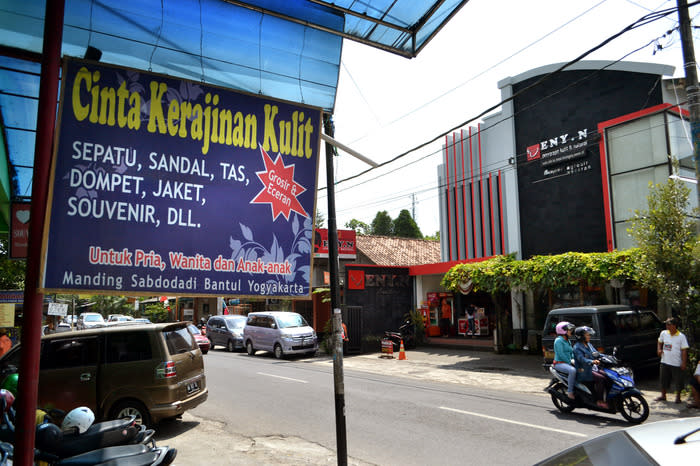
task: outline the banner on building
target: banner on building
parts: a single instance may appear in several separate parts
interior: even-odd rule
[[[341,259],[355,259],[357,250],[356,243],[356,230],[337,230],[338,240],[338,257]],[[328,236],[328,229],[320,229],[316,228],[314,234],[314,241],[313,245],[314,251],[314,257],[321,258],[325,258],[329,257]]]
[[[27,257],[30,211],[31,203],[11,203],[11,214],[10,259],[22,259]]]
[[[58,140],[56,144],[50,190],[49,219],[44,235],[42,292],[84,291],[121,294],[306,296],[310,294],[313,221],[321,125],[321,110],[156,74],[66,58],[63,71]]]

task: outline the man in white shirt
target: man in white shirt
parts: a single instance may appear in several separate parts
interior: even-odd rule
[[[655,399],[655,401],[666,401],[666,394],[671,384],[672,378],[676,389],[676,396],[675,403],[681,403],[681,391],[683,387],[683,373],[686,368],[688,350],[689,346],[685,335],[677,330],[678,320],[672,316],[665,321],[666,326],[666,330],[662,331],[658,339],[657,354],[661,357],[660,374],[661,396]]]

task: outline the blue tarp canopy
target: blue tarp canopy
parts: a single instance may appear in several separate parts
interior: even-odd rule
[[[340,1],[304,0],[65,0],[65,12],[62,55],[85,57],[88,47],[101,51],[100,61],[170,75],[318,107],[333,113],[344,37],[408,57],[414,57],[467,0],[344,0]],[[0,0],[0,231],[8,231],[9,201],[28,199],[31,191],[40,72],[39,61],[43,43],[45,0]]]

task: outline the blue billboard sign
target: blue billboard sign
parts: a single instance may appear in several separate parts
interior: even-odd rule
[[[42,292],[94,292],[124,294],[283,296],[299,297],[310,295],[312,239],[321,127],[321,110],[156,74],[67,58],[64,62],[59,123],[49,194],[49,219],[44,236]]]

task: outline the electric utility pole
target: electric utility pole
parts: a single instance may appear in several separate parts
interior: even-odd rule
[[[698,205],[700,205],[700,89],[698,85],[697,65],[695,59],[693,40],[688,8],[687,0],[677,0],[679,24],[686,80],[686,90],[690,119],[691,134],[696,178],[698,182],[696,185],[696,194],[698,201]],[[697,232],[700,236],[700,219],[696,223]]]
[[[334,385],[337,453],[337,465],[342,466],[347,466],[347,446],[344,385],[342,339],[342,316],[340,307],[338,249],[338,243],[336,221],[333,164],[334,150],[331,144],[326,140],[326,161],[327,183],[328,213],[328,243],[329,259],[330,287],[332,317]],[[324,127],[326,136],[334,137],[333,123],[329,114],[324,114]]]

